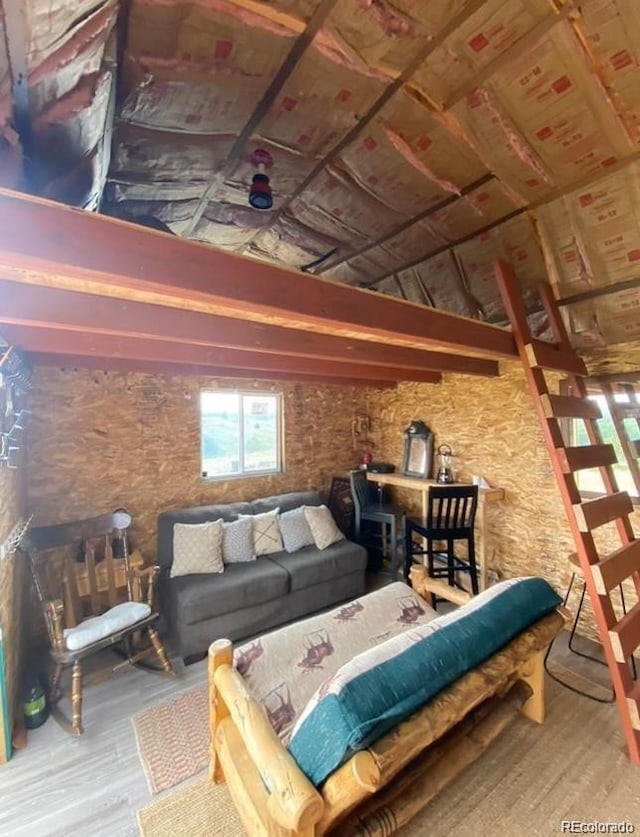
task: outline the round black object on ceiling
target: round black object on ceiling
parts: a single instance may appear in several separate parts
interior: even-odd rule
[[[259,173],[253,176],[252,183],[249,194],[249,202],[252,207],[259,210],[269,210],[273,205],[272,192],[269,183],[269,176]]]

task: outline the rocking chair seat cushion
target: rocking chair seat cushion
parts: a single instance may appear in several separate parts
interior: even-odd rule
[[[115,606],[99,616],[86,619],[75,627],[64,630],[64,637],[66,648],[71,651],[79,650],[88,646],[137,623],[150,615],[151,609],[148,604],[136,602],[126,602]]]

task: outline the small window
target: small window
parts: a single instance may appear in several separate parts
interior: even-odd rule
[[[617,463],[612,467],[620,490],[626,490],[631,497],[638,498],[638,492],[625,457],[616,428],[612,420],[606,397],[600,392],[593,391],[588,397],[597,403],[600,409],[602,417],[597,423],[603,443],[613,445],[617,456]],[[605,493],[603,482],[598,469],[586,469],[576,473],[577,486],[581,493],[590,494],[601,494]],[[583,420],[573,419],[571,423],[571,444],[576,446],[589,444]],[[625,431],[630,441],[634,441],[640,438],[639,426],[635,418],[626,417],[622,419]],[[625,393],[614,393],[615,405],[631,405],[630,396]]]
[[[282,471],[281,436],[281,399],[279,395],[248,392],[235,392],[227,390],[201,391],[201,470],[203,478],[217,478],[233,476],[255,475]]]

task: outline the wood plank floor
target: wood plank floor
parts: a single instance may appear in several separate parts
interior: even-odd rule
[[[138,834],[136,811],[152,800],[138,755],[131,717],[142,709],[164,701],[206,680],[206,660],[187,667],[180,666],[177,678],[168,678],[134,669],[123,670],[108,680],[86,689],[84,705],[85,734],[77,739],[69,735],[51,718],[40,728],[29,732],[27,748],[15,753],[10,762],[0,770],[0,836],[5,837],[131,837]]]

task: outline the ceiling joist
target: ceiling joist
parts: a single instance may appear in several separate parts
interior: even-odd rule
[[[116,336],[76,331],[72,332],[53,328],[35,328],[23,326],[2,326],[3,336],[12,344],[34,352],[87,357],[113,358],[214,367],[226,370],[227,376],[237,370],[272,373],[276,377],[281,373],[295,373],[357,379],[361,378],[394,381],[409,380],[426,383],[440,383],[440,373],[418,370],[408,370],[357,363],[346,363],[205,346],[197,346],[147,338]]]
[[[391,344],[467,353],[490,358],[515,358],[514,340],[507,331],[478,321],[460,317],[239,256],[111,218],[76,210],[7,190],[0,190],[0,275],[14,281],[193,310],[363,340],[384,341]]]
[[[329,336],[301,330],[291,329],[194,312],[119,300],[45,287],[38,287],[0,280],[0,298],[4,299],[0,311],[0,326],[27,326],[32,329],[49,328],[71,332],[83,331],[116,338],[127,336],[176,342],[187,344],[323,360],[429,371],[441,371],[490,376],[498,376],[498,365],[495,361]]]
[[[258,374],[253,370],[248,371],[240,369],[229,370],[222,367],[201,365],[112,358],[63,355],[30,352],[30,358],[36,366],[54,367],[68,370],[89,369],[104,372],[139,373],[173,376],[199,376],[209,379],[215,378],[226,379],[243,379],[271,381],[288,381],[318,385],[349,386],[381,388],[396,388],[396,382],[384,380],[343,377],[330,377],[321,375],[301,373],[278,373],[277,376],[265,374]]]

